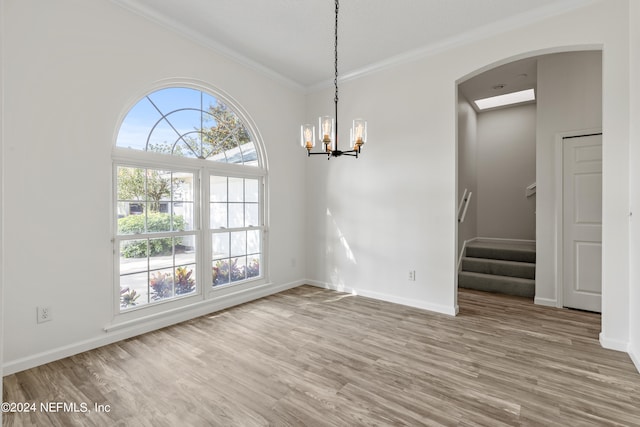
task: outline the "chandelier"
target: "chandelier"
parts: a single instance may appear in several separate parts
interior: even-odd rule
[[[367,122],[363,119],[354,119],[350,133],[350,150],[340,151],[338,147],[338,36],[338,22],[339,0],[335,0],[335,20],[334,43],[334,80],[335,94],[334,99],[335,113],[335,118],[330,116],[322,116],[319,118],[318,137],[324,146],[323,151],[312,151],[316,143],[316,130],[314,125],[310,124],[303,124],[301,127],[301,144],[307,151],[308,156],[315,155],[326,155],[328,160],[332,157],[339,157],[343,155],[353,156],[357,158],[361,150],[367,139]]]

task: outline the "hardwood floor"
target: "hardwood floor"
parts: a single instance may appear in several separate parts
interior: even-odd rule
[[[4,425],[107,426],[257,426],[270,425],[345,426],[368,425],[522,426],[640,426],[640,377],[627,354],[603,349],[598,342],[600,315],[536,306],[529,300],[462,290],[459,295],[460,315],[454,318],[394,304],[303,286],[283,293],[5,377],[3,402],[36,402],[37,412],[4,414]],[[90,412],[42,412],[40,402],[73,402],[86,404]],[[95,412],[93,404],[110,405],[110,412]]]

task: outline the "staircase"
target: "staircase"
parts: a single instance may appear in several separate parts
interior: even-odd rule
[[[535,265],[536,257],[535,244],[520,244],[473,242],[466,246],[465,253],[461,265],[461,270],[458,275],[458,287],[463,288],[533,298],[535,294]]]

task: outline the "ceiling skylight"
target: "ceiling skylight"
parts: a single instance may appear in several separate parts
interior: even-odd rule
[[[474,101],[479,110],[483,110],[505,106],[515,104],[531,101],[535,100],[535,93],[533,88],[521,91],[480,99]]]

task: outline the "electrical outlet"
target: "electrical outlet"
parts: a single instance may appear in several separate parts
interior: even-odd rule
[[[37,307],[37,323],[42,323],[47,322],[52,320],[52,310],[50,306],[39,306],[41,307]]]
[[[408,274],[408,280],[411,281],[415,281],[415,270],[410,270]]]

